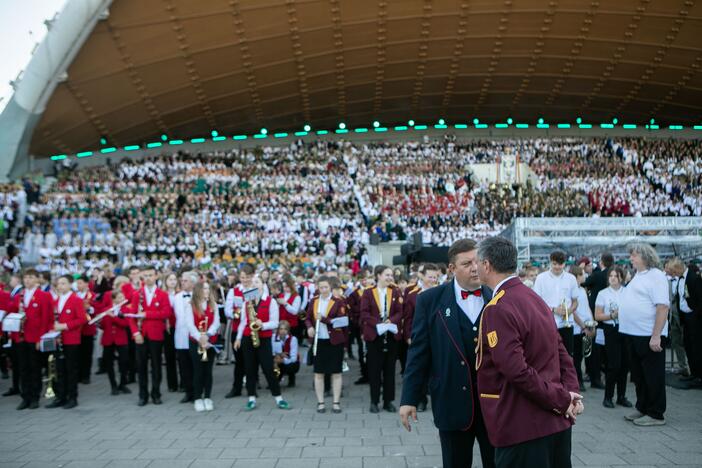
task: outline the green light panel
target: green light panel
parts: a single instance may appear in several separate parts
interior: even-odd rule
[[[162,143],[160,142],[151,142],[153,143],[149,143],[145,146],[148,148],[152,148],[161,147],[162,145]]]
[[[117,151],[117,148],[115,147],[109,147],[100,150],[101,153],[104,154],[112,153]]]
[[[190,140],[191,143],[196,144],[204,143],[205,141],[205,139],[203,138],[195,138]]]
[[[246,140],[248,138],[247,135],[235,135],[233,138],[233,140]]]
[[[85,152],[81,152],[76,154],[76,157],[81,158],[85,157],[89,157],[93,155],[93,152],[91,151],[87,151]]]
[[[415,125],[413,128],[416,130],[426,130],[428,128],[427,125]]]

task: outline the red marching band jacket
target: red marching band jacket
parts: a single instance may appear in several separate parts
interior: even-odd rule
[[[381,317],[380,300],[377,287],[365,289],[361,298],[360,315],[363,339],[368,342],[374,341],[378,337],[377,332],[376,325],[381,322]],[[402,337],[402,321],[404,313],[402,293],[398,288],[388,287],[386,294],[386,302],[387,318],[398,327],[398,333],[394,335],[394,340],[399,341]]]
[[[88,290],[83,298],[82,297],[85,312],[86,312],[88,318],[85,325],[83,327],[81,333],[84,336],[95,336],[97,333],[97,324],[89,325],[87,322],[93,318],[97,311],[95,306],[96,296],[91,290]],[[78,298],[81,298],[79,294],[75,293]]]
[[[320,318],[320,326],[326,326],[329,334],[331,344],[334,345],[344,344],[347,340],[347,333],[348,327],[338,328],[334,328],[332,324],[332,319],[346,316],[346,309],[343,301],[333,297],[330,297],[327,307],[327,315]],[[311,302],[308,307],[307,316],[305,323],[307,328],[315,328],[317,318],[321,316],[322,311],[318,311],[320,299],[317,295]]]
[[[80,345],[81,341],[82,331],[88,320],[88,316],[86,312],[83,299],[72,291],[64,304],[62,309],[59,310],[59,298],[53,301],[54,309],[56,312],[56,321],[67,325],[68,329],[61,331],[61,341],[63,345]]]
[[[24,342],[33,343],[38,343],[42,335],[49,331],[53,328],[54,320],[54,314],[52,304],[52,296],[48,293],[42,291],[38,288],[36,288],[27,307],[24,306],[24,294],[26,294],[26,289],[22,294],[18,294],[15,304],[16,309],[12,312],[23,310],[25,314],[25,318],[21,332],[11,332],[11,338],[14,343]]]
[[[139,328],[139,319],[133,318],[129,318],[129,324],[132,335],[135,335],[140,332],[144,338],[153,341],[163,341],[166,327],[165,323],[171,313],[171,309],[168,294],[159,288],[155,288],[152,300],[148,302],[144,286],[142,287],[132,296],[130,304],[122,309],[126,313],[137,314],[140,308],[145,317],[141,322],[141,331]]]
[[[103,331],[101,342],[101,346],[126,346],[128,342],[129,321],[114,310],[114,316],[107,315],[103,317],[99,324]],[[111,292],[106,292],[103,297],[101,312],[110,309],[114,306],[112,298]],[[120,309],[124,312],[126,304]]]

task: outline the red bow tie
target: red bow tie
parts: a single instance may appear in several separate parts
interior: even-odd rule
[[[465,300],[470,296],[472,295],[477,297],[481,297],[482,293],[481,289],[475,289],[477,290],[469,291],[461,290],[461,297],[464,301]]]

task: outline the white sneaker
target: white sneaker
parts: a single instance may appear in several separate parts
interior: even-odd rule
[[[205,409],[205,405],[204,400],[200,399],[196,399],[194,403],[194,408],[196,412],[203,412]]]
[[[631,422],[644,416],[644,414],[639,412],[638,410],[635,412],[625,416],[624,417],[627,421],[631,421]]]
[[[211,411],[214,409],[213,402],[211,399],[207,398],[205,399],[204,400],[204,409],[207,411]]]
[[[634,424],[638,426],[656,426],[665,425],[666,423],[664,419],[655,419],[651,417],[646,415],[633,421]]]

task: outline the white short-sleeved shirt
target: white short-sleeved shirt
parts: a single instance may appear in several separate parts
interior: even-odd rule
[[[576,311],[579,318],[584,322],[588,321],[593,320],[593,314],[589,307],[589,303],[588,301],[587,294],[584,288],[579,287],[577,301],[578,299],[578,305]],[[573,333],[576,335],[583,333],[581,327],[577,323],[573,323]]]
[[[618,290],[615,290],[610,287],[604,289],[599,292],[595,303],[596,307],[602,307],[606,315],[611,314],[613,310],[621,309],[625,287],[621,286]],[[615,320],[606,320],[602,323],[613,325],[615,324]]]
[[[619,329],[620,333],[636,336],[652,336],[656,315],[656,305],[670,306],[669,287],[665,273],[655,268],[637,273],[625,289],[620,306],[619,319]],[[660,335],[667,336],[668,332],[668,325],[667,320]]]
[[[537,277],[535,281],[533,290],[543,299],[550,308],[555,308],[561,305],[565,301],[566,307],[570,307],[572,303],[572,299],[578,299],[579,289],[575,276],[567,272],[563,272],[560,276],[555,276],[550,270],[540,273]],[[565,317],[554,314],[554,319],[558,328],[566,326]],[[574,321],[572,316],[569,316],[568,321],[572,327]]]

